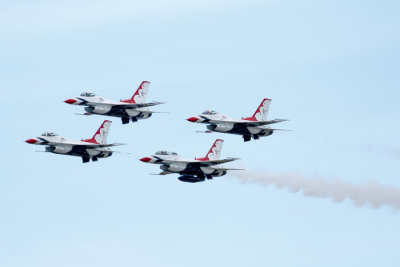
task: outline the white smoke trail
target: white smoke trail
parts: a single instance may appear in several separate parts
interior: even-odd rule
[[[294,193],[301,191],[304,195],[321,198],[326,198],[334,200],[336,202],[340,202],[346,199],[352,200],[355,205],[360,206],[369,205],[374,208],[378,208],[383,205],[387,205],[392,207],[397,210],[400,209],[400,189],[390,186],[381,186],[375,181],[370,181],[366,183],[358,185],[348,183],[338,179],[327,180],[317,176],[305,176],[294,173],[272,173],[264,171],[255,172],[249,171],[242,171],[240,172],[231,173],[233,177],[237,178],[241,183],[254,183],[266,186],[272,184],[281,189],[287,189]]]

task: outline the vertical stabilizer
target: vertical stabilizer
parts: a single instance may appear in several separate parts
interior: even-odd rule
[[[130,99],[125,100],[121,100],[121,102],[130,103],[136,103],[140,104],[141,103],[145,103],[147,96],[150,84],[151,83],[147,81],[143,81],[140,85],[139,87]]]
[[[147,81],[143,81],[140,85],[139,87],[130,100],[134,103],[145,103],[147,96],[150,84],[151,83]]]
[[[197,160],[205,161],[210,160],[216,160],[220,159],[221,151],[222,151],[222,147],[224,140],[218,139],[217,139],[212,146],[209,151],[204,158],[197,158]]]
[[[91,139],[86,139],[81,141],[100,144],[105,144],[107,143],[107,139],[110,128],[112,122],[107,120],[105,120],[99,128]]]
[[[270,106],[271,100],[271,99],[264,98],[259,106],[252,117],[244,118],[243,118],[244,120],[255,121],[266,121],[267,119],[268,111]]]

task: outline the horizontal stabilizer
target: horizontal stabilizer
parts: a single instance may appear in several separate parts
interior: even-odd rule
[[[122,143],[111,143],[113,144],[109,144],[109,146],[119,146],[126,145],[128,144]]]
[[[214,167],[215,169],[220,170],[229,171],[227,170],[231,171],[244,170],[246,169],[238,168],[220,168]]]
[[[213,133],[213,132],[208,130],[206,131],[196,131],[196,133]]]
[[[142,110],[139,112],[146,113],[155,113],[168,114],[172,114],[169,112],[156,111],[146,110]]]
[[[153,174],[153,173],[150,175],[165,175],[172,174],[172,173],[167,171],[163,171],[163,172],[157,174]]]
[[[95,115],[91,113],[82,113],[84,114],[80,113],[74,113],[74,115],[86,115],[84,116]]]
[[[156,105],[165,104],[168,102],[154,101],[147,104]]]
[[[287,121],[289,121],[289,119],[273,119],[275,120],[271,120],[270,122],[277,123]]]
[[[278,129],[272,128],[269,130],[278,131],[292,131],[294,130],[286,129]]]

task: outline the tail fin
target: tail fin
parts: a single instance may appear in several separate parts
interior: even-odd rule
[[[209,151],[204,158],[199,158],[196,160],[201,160],[205,161],[210,160],[216,160],[220,159],[221,151],[222,151],[222,147],[224,140],[218,139],[217,139],[212,146]]]
[[[91,139],[86,139],[81,141],[100,144],[105,144],[107,143],[107,139],[110,128],[112,122],[107,120],[105,120],[99,128]]]
[[[244,120],[255,121],[266,121],[267,119],[268,111],[270,106],[271,100],[271,99],[264,98],[259,106],[252,117],[244,118],[243,118]]]
[[[143,81],[140,85],[139,87],[130,100],[134,103],[143,103],[147,100],[146,99],[150,84],[151,83],[147,81]]]

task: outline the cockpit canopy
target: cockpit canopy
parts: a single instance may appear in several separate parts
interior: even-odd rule
[[[172,155],[176,156],[179,155],[175,152],[171,152],[167,151],[160,150],[162,151],[158,151],[154,154],[159,155]]]
[[[213,115],[217,114],[217,112],[212,110],[207,110],[205,111],[201,114],[208,115]]]
[[[57,134],[53,132],[44,132],[44,134],[43,132],[41,136],[49,136],[47,137],[52,136],[57,136]]]
[[[80,94],[80,96],[87,97],[93,97],[96,95],[93,93],[88,92],[84,92]]]

